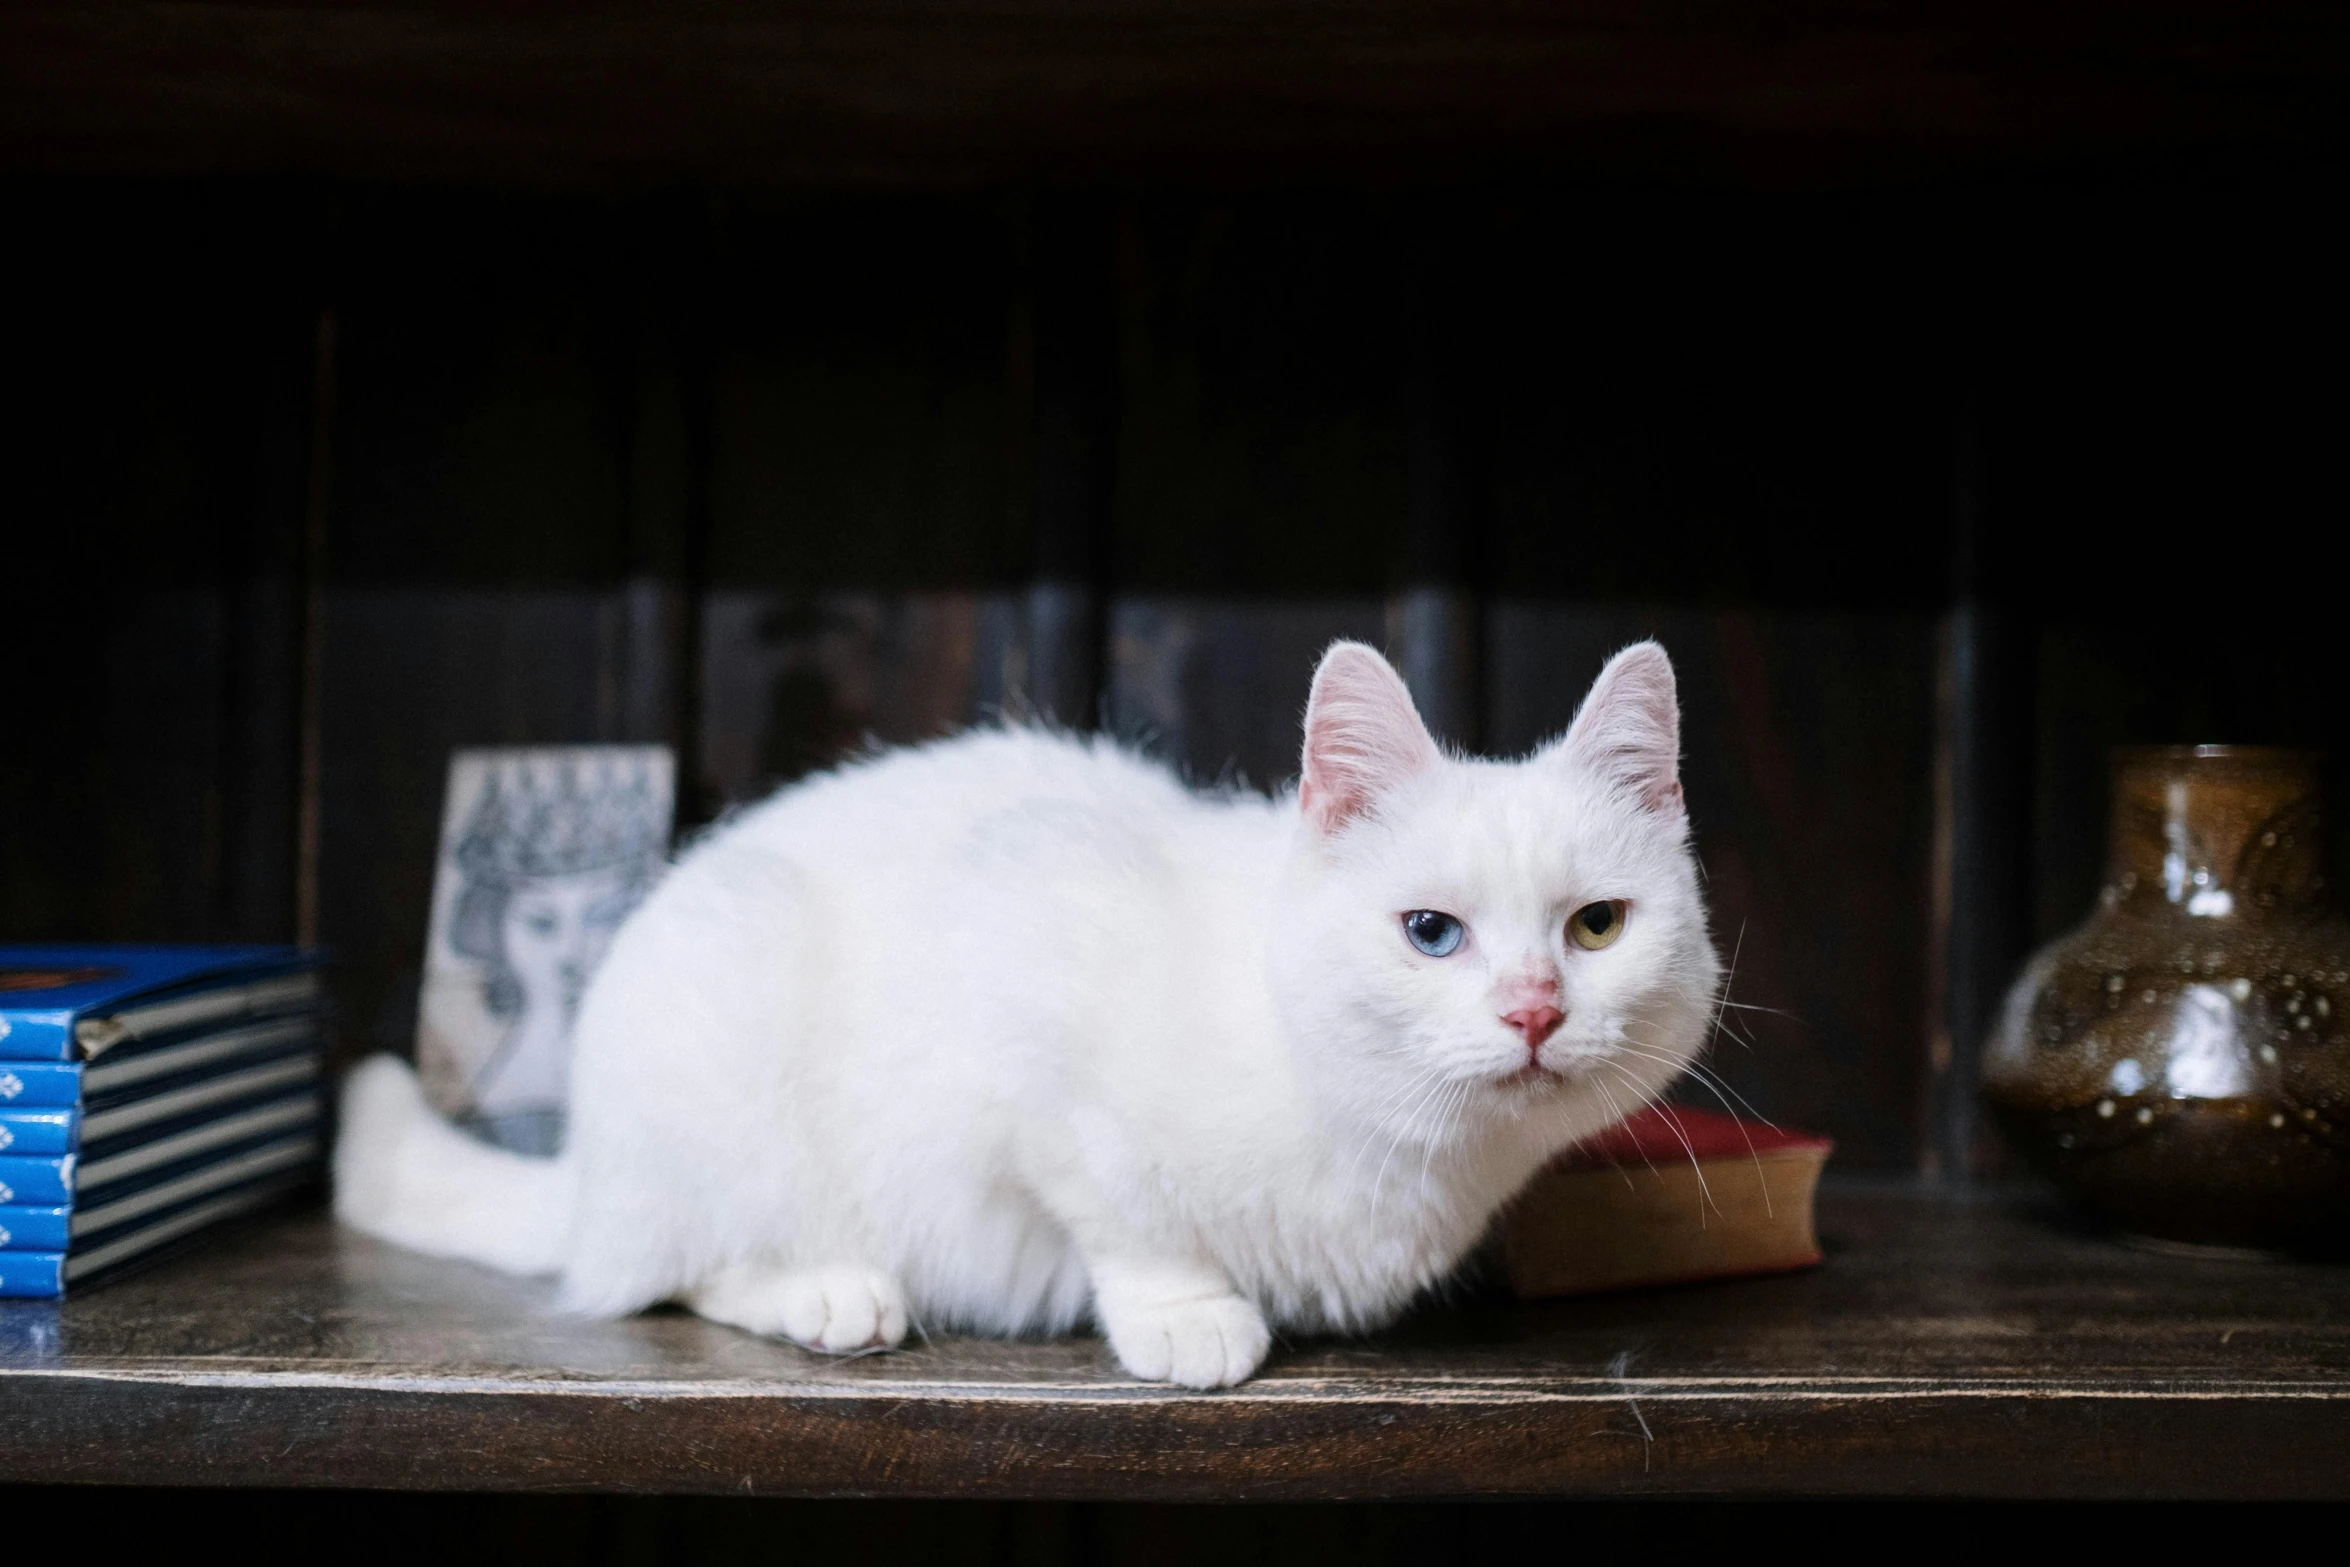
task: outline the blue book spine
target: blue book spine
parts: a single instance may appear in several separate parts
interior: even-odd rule
[[[76,1064],[46,1064],[0,1062],[0,1110],[75,1107],[80,1103],[82,1066]]]
[[[20,1156],[74,1153],[78,1147],[80,1114],[76,1109],[42,1109],[38,1110],[0,1110],[0,1153]]]
[[[55,1298],[64,1294],[65,1258],[62,1252],[43,1253],[20,1251],[0,1251],[0,1298]]]
[[[13,1205],[46,1206],[72,1203],[74,1195],[74,1155],[46,1158],[0,1155],[0,1206]]]
[[[67,1062],[74,1059],[73,1032],[75,1013],[67,1009],[12,1010],[0,1009],[0,1060]]]
[[[64,1252],[70,1248],[72,1208],[65,1207],[0,1206],[0,1250]]]
[[[122,1042],[261,1010],[272,1011],[315,995],[315,984],[270,996],[249,987],[296,976],[315,965],[316,956],[291,947],[106,945],[67,946],[0,944],[0,1060],[74,1061],[85,1043],[91,1056]],[[81,1038],[84,1023],[100,1025],[87,1039]]]

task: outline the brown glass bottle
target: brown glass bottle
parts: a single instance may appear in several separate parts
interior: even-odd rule
[[[2010,1138],[2035,1164],[2096,1213],[2127,1230],[2174,1241],[2265,1248],[2336,1244],[2350,1208],[2350,926],[2335,912],[2326,887],[2316,759],[2307,752],[2208,746],[2128,750],[2115,755],[2109,865],[2099,907],[2085,924],[2037,953],[2011,991],[1985,1050],[1984,1091]]]

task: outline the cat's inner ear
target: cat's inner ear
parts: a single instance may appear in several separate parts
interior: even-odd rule
[[[1363,643],[1343,641],[1331,645],[1316,670],[1306,716],[1300,801],[1307,818],[1328,834],[1374,809],[1380,795],[1441,760],[1438,748],[1417,712],[1406,686],[1384,657]]]
[[[1587,695],[1567,733],[1552,747],[1634,794],[1649,809],[1676,815],[1685,809],[1679,775],[1680,719],[1675,673],[1664,649],[1652,639],[1628,646],[1609,659]]]

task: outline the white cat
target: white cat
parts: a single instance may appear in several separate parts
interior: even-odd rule
[[[1192,793],[1162,768],[1110,743],[1021,728],[991,729],[854,763],[791,787],[702,837],[620,931],[578,1017],[568,1145],[558,1160],[532,1160],[474,1143],[431,1115],[408,1068],[386,1057],[361,1065],[346,1090],[335,1209],[345,1222],[416,1249],[561,1277],[570,1306],[615,1316],[674,1299],[713,1319],[835,1353],[897,1344],[912,1323],[992,1334],[1061,1333],[1091,1316],[1129,1374],[1201,1388],[1238,1383],[1261,1364],[1272,1328],[1358,1330],[1383,1322],[1448,1272],[1538,1165],[1662,1092],[1706,1039],[1718,980],[1678,780],[1679,711],[1670,661],[1653,642],[1626,648],[1606,666],[1566,736],[1520,762],[1443,755],[1389,664],[1368,646],[1340,642],[1316,670],[1296,793]]]

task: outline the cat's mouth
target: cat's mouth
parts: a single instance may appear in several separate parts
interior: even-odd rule
[[[1497,1087],[1510,1091],[1531,1092],[1561,1087],[1576,1079],[1587,1076],[1609,1057],[1610,1051],[1585,1047],[1546,1051],[1544,1058],[1526,1061],[1510,1072],[1495,1075],[1492,1080]]]

